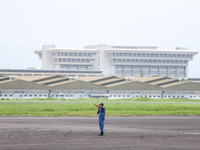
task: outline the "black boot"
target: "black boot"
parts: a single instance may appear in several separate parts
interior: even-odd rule
[[[102,131],[99,135],[99,136],[103,136],[104,135]]]

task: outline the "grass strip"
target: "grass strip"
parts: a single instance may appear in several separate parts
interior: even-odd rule
[[[87,117],[93,116],[97,116],[96,114],[97,108],[91,103],[69,103],[61,104],[55,103],[57,104],[47,103],[1,103],[0,106],[0,116],[89,116]],[[105,104],[106,112],[106,116],[126,116],[124,117],[139,115],[200,115],[200,104],[160,104],[136,103],[132,104],[122,103],[112,103],[114,104],[109,103]]]

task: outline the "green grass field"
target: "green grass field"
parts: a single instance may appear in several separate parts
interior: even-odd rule
[[[84,103],[30,103],[0,103],[0,116],[86,116],[90,117],[93,116],[97,116],[96,111],[97,113],[97,108],[91,103],[86,102]],[[200,104],[174,104],[150,103],[152,104],[146,103],[105,103],[106,112],[106,116],[122,116],[126,117],[140,115],[200,115]]]

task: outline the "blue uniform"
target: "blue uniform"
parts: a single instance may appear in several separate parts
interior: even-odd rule
[[[100,108],[99,111],[99,122],[100,132],[103,132],[104,131],[104,127],[105,113],[105,108],[103,107],[104,108]]]

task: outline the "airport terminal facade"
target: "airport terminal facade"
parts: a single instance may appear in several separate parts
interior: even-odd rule
[[[142,75],[145,77],[156,76],[164,76],[180,78],[188,78],[188,63],[193,59],[194,55],[198,54],[198,51],[194,51],[183,48],[177,47],[176,50],[158,50],[157,47],[137,46],[123,46],[101,45],[94,45],[86,46],[82,49],[58,48],[54,45],[44,45],[41,50],[36,50],[35,53],[39,55],[39,57],[42,61],[42,69],[47,70],[73,70],[102,71],[106,75],[112,75],[122,77],[138,77]]]

